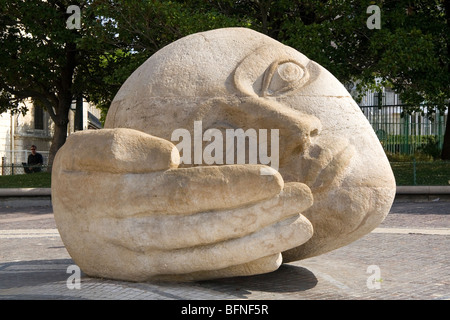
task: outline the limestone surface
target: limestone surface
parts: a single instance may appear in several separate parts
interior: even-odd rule
[[[395,195],[395,180],[387,158],[369,123],[342,84],[325,69],[296,50],[255,31],[243,28],[225,28],[190,35],[162,48],[137,69],[121,87],[110,107],[104,129],[72,134],[54,159],[52,179],[52,198],[56,223],[69,253],[80,268],[88,275],[122,280],[145,281],[154,279],[193,280],[258,274],[274,271],[284,262],[299,260],[325,253],[353,242],[376,228],[388,213]]]

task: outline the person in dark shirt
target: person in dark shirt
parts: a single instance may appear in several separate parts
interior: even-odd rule
[[[31,153],[28,157],[28,159],[27,163],[29,167],[28,168],[30,172],[28,173],[39,172],[41,171],[41,167],[43,164],[43,158],[41,154],[36,152],[36,147],[37,146],[33,145],[31,147]]]

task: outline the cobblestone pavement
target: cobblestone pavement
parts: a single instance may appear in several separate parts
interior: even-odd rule
[[[81,281],[77,290],[71,268],[74,264],[59,237],[53,217],[51,206],[25,207],[12,207],[0,204],[0,299],[25,299],[130,300],[238,300],[321,300],[326,299],[349,300],[357,299],[398,300],[415,299],[432,300],[450,300],[450,201],[418,202],[409,201],[395,201],[390,214],[376,230],[350,245],[320,256],[293,263],[282,265],[279,270],[269,274],[190,283],[134,283],[94,278],[81,274]]]

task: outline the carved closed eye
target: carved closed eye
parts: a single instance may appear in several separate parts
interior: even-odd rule
[[[245,96],[260,97],[275,97],[292,93],[312,82],[320,74],[314,64],[308,59],[286,47],[277,45],[263,45],[245,57],[237,66],[234,72],[233,83],[238,91]]]
[[[308,81],[309,77],[309,74],[307,69],[293,60],[274,61],[266,71],[264,75],[261,91],[261,96],[275,96],[299,87]]]

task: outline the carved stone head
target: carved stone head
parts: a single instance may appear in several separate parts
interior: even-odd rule
[[[325,69],[296,50],[255,31],[243,28],[226,28],[190,35],[165,47],[151,57],[133,73],[118,92],[107,115],[105,128],[132,128],[171,141],[173,131],[182,127],[193,133],[194,121],[201,121],[203,131],[214,128],[225,132],[230,128],[279,130],[279,171],[285,182],[295,181],[305,183],[313,193],[314,203],[304,214],[312,223],[314,230],[312,238],[304,244],[283,253],[284,262],[301,259],[324,253],[347,244],[368,233],[380,224],[389,211],[395,194],[395,180],[388,161],[374,132],[358,106],[341,83]],[[203,148],[209,143],[204,142]]]

